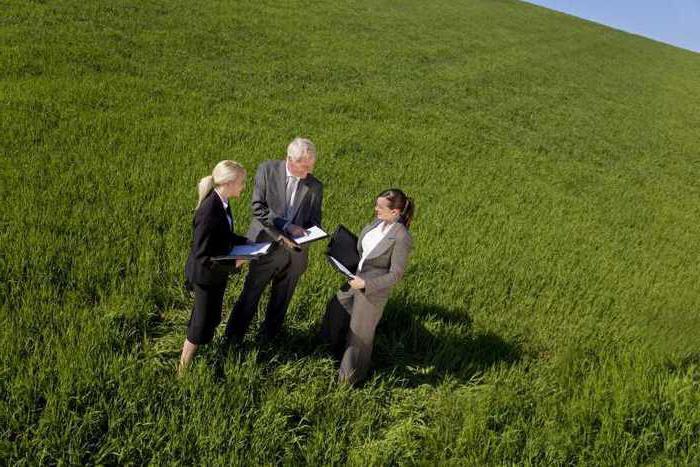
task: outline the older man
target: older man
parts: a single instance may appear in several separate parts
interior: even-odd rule
[[[298,247],[288,238],[303,235],[305,229],[321,224],[322,192],[322,183],[312,175],[317,156],[314,144],[308,139],[296,138],[288,146],[286,160],[265,161],[258,167],[252,201],[253,218],[247,236],[253,242],[275,242],[268,254],[251,262],[241,295],[233,309],[227,324],[226,337],[228,341],[241,342],[257,309],[261,295],[267,285],[271,282],[271,293],[262,330],[263,338],[272,339],[280,332],[288,306],[298,281],[308,265],[308,247]]]

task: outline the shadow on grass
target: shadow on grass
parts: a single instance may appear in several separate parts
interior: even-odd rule
[[[507,341],[493,333],[479,333],[473,331],[471,319],[465,310],[453,310],[434,305],[417,303],[405,304],[390,300],[385,309],[383,317],[378,327],[373,356],[375,376],[391,375],[407,386],[417,386],[423,384],[435,385],[447,378],[454,378],[463,382],[467,382],[496,364],[514,364],[522,358],[522,352],[517,343]]]
[[[522,351],[516,343],[506,341],[494,333],[475,333],[472,329],[471,320],[465,310],[449,310],[439,306],[422,304],[404,304],[390,299],[377,330],[373,355],[373,372],[369,378],[393,379],[403,386],[413,387],[425,384],[436,385],[448,378],[453,378],[465,383],[494,365],[516,363],[521,359]],[[257,359],[260,363],[276,362],[276,364],[308,358],[315,359],[325,359],[333,354],[324,346],[319,336],[319,323],[310,329],[299,329],[286,326],[284,333],[272,342],[263,342],[253,339],[245,341],[243,354],[254,348],[258,350]]]

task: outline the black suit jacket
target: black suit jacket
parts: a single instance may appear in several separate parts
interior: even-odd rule
[[[202,202],[196,212],[193,222],[193,239],[192,248],[185,267],[185,274],[188,282],[203,285],[220,285],[226,282],[228,273],[233,269],[215,264],[211,261],[211,257],[220,256],[228,254],[235,244],[246,244],[246,238],[235,234],[233,230],[233,224],[229,227],[226,212],[218,195],[213,189]]]
[[[322,183],[311,174],[299,182],[290,218],[285,218],[286,168],[286,160],[281,160],[265,161],[258,167],[252,199],[252,212],[253,216],[247,236],[249,240],[254,242],[273,241],[278,237],[286,223],[290,222],[304,228],[309,228],[315,225],[321,226],[321,213],[323,193]]]

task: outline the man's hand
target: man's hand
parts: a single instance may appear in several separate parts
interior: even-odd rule
[[[237,269],[240,268],[245,265],[250,261],[242,259],[237,259],[235,262],[235,266]]]
[[[301,251],[301,248],[295,243],[284,235],[280,235],[278,239],[282,245],[286,248],[297,252]]]
[[[301,227],[294,224],[289,224],[285,229],[287,233],[293,237],[300,237],[306,235],[306,230]]]
[[[365,288],[365,281],[361,278],[357,276],[356,276],[351,280],[349,282],[351,288],[360,290]]]

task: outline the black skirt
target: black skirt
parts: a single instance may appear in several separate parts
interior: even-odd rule
[[[195,284],[189,284],[194,292],[194,307],[188,324],[187,335],[188,342],[199,345],[210,343],[215,335],[216,328],[221,321],[222,307],[226,284],[208,285]]]

